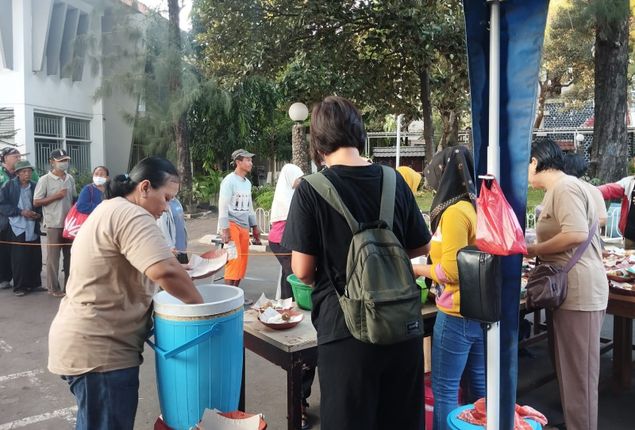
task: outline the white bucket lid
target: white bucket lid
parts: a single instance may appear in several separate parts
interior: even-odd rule
[[[153,297],[154,311],[159,314],[166,315],[184,317],[197,317],[222,314],[236,309],[244,305],[244,294],[243,290],[237,287],[219,284],[196,285],[196,287],[203,297],[204,303],[194,305],[186,304],[165,291],[161,291]]]

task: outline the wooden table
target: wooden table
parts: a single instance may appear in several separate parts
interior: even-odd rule
[[[296,327],[286,330],[273,330],[260,323],[257,319],[257,312],[253,310],[246,310],[244,317],[244,347],[285,370],[287,374],[287,421],[289,430],[296,430],[301,428],[302,374],[302,364],[315,366],[317,362],[317,334],[311,322],[311,316],[309,311],[302,311],[304,318]],[[422,306],[422,313],[424,325],[424,337],[432,334],[436,312],[435,304],[428,303]],[[239,406],[239,410],[245,410],[245,391],[246,387],[245,372],[243,363],[243,379]]]
[[[629,389],[631,385],[633,361],[632,359],[633,343],[632,339],[633,335],[633,320],[635,317],[635,297],[618,294],[610,292],[607,313],[614,315],[613,326],[613,378],[617,387],[623,389]]]

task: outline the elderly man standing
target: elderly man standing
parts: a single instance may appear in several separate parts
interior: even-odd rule
[[[248,258],[249,242],[249,229],[252,228],[254,243],[260,243],[259,233],[252,201],[251,188],[251,182],[245,177],[251,172],[253,165],[252,157],[255,155],[241,148],[232,152],[232,159],[236,169],[224,178],[220,186],[219,199],[219,214],[218,227],[223,243],[227,244],[230,240],[234,242],[238,256],[234,259],[229,260],[225,268],[225,284],[237,286],[245,276]],[[249,300],[245,300],[247,305]]]
[[[0,191],[0,214],[8,219],[9,225],[8,232],[10,241],[16,243],[11,246],[10,263],[13,275],[13,289],[16,296],[23,296],[29,292],[39,289],[41,285],[40,275],[42,263],[41,249],[39,245],[40,239],[39,220],[41,216],[41,210],[33,206],[33,197],[36,185],[32,178],[33,168],[28,161],[18,161],[14,167],[16,176],[4,185]]]
[[[0,188],[16,176],[15,166],[17,162],[21,160],[22,155],[18,149],[14,147],[8,146],[0,150]],[[1,242],[9,242],[9,226],[8,219],[0,216],[0,262],[6,262],[10,261],[11,255],[11,250],[10,245]],[[10,264],[0,264],[0,289],[6,289],[11,287],[12,273]],[[37,181],[38,177],[36,172],[33,171],[32,180]]]
[[[34,207],[43,207],[43,225],[46,229],[48,246],[47,251],[47,267],[46,271],[47,281],[47,287],[50,295],[63,298],[70,265],[70,242],[66,245],[62,235],[65,218],[68,213],[77,194],[74,179],[68,172],[70,157],[64,149],[55,149],[50,155],[51,171],[40,178],[35,189],[34,202]],[[64,283],[62,288],[59,282],[59,270],[60,250],[63,255]]]

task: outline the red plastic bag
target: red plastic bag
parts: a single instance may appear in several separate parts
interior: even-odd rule
[[[516,254],[527,254],[524,233],[513,210],[507,201],[496,179],[482,181],[480,194],[477,200],[477,223],[476,246],[482,251],[495,255],[506,256]],[[491,182],[490,188],[485,182]]]
[[[82,213],[77,210],[76,203],[71,208],[67,215],[65,219],[63,231],[62,236],[67,239],[73,240],[76,236],[81,226],[90,215]]]

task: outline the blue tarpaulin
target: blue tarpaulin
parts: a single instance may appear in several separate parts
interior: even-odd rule
[[[500,184],[524,229],[527,192],[527,175],[532,127],[535,113],[540,63],[549,0],[507,0],[500,3],[500,79]],[[489,59],[489,6],[486,0],[464,0],[471,97],[473,140],[477,175],[487,174],[488,108],[490,102],[488,93]],[[504,257],[503,268],[502,315],[500,333],[501,364],[500,369],[500,429],[512,429],[516,396],[518,365],[517,357],[521,264],[523,259],[519,256]]]

